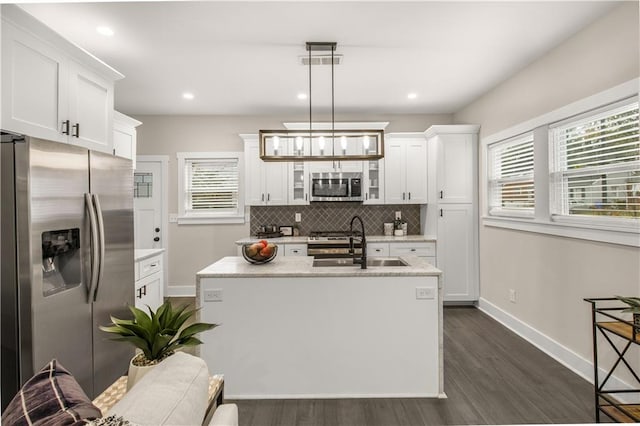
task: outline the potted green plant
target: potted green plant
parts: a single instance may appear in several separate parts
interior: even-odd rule
[[[201,345],[202,341],[194,335],[215,328],[218,324],[203,323],[199,322],[183,326],[198,310],[189,310],[186,305],[174,309],[168,300],[154,312],[149,307],[149,314],[140,309],[130,306],[129,308],[133,314],[134,319],[121,319],[111,316],[112,325],[100,326],[101,330],[116,336],[111,340],[127,342],[138,348],[141,352],[134,356],[130,362],[127,386],[128,390],[142,377],[156,365],[182,347]]]
[[[614,296],[619,300],[630,306],[621,312],[629,312],[633,314],[634,333],[640,333],[640,297],[630,297]]]

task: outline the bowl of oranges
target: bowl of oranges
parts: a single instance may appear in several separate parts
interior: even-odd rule
[[[248,244],[244,244],[241,251],[243,256],[249,263],[256,264],[264,264],[274,259],[277,254],[277,245],[273,243],[269,243],[265,240],[261,240],[256,242]]]

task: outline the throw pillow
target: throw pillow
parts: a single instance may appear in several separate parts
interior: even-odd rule
[[[18,393],[9,404],[2,414],[3,424],[44,426],[49,425],[85,425],[87,421],[102,417],[99,409],[93,405],[76,380],[67,370],[54,359],[25,383]]]
[[[127,420],[120,416],[111,415],[109,416],[94,420],[87,423],[87,426],[136,426],[135,424],[131,423]]]

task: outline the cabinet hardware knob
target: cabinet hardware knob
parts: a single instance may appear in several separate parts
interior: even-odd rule
[[[262,193],[261,196],[261,201],[265,202],[264,201],[264,193]]]
[[[305,200],[306,202],[308,198],[308,194],[306,193],[305,193]]]
[[[141,290],[143,290],[143,291],[142,295],[146,296],[147,294],[146,289],[146,285],[142,287]]]
[[[79,138],[80,132],[80,127],[79,123],[77,123],[72,126],[73,130],[74,128],[74,133],[71,135],[77,138]]]
[[[160,232],[160,228],[157,227],[153,230],[157,233]]]
[[[62,134],[69,135],[69,129],[70,121],[68,120],[66,120],[62,122]]]
[[[156,236],[156,238],[155,236],[153,240],[155,241],[153,242],[157,242],[160,241],[160,238]]]
[[[267,196],[267,201],[270,201],[270,193],[268,193]]]
[[[403,198],[401,199],[405,200],[405,194],[403,191]]]
[[[411,200],[411,192],[409,192],[408,195],[408,199]]]
[[[443,197],[443,192],[442,189],[439,193],[440,196],[439,197],[441,200]]]
[[[443,217],[443,209],[440,209],[440,217]]]
[[[368,191],[366,194],[365,192],[365,199],[368,200],[369,196],[369,195]]]
[[[411,248],[410,251],[414,252],[417,250],[415,248]]]

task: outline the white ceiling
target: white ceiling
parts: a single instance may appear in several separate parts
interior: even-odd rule
[[[297,100],[297,94],[308,90],[308,67],[299,64],[298,56],[306,54],[305,41],[334,41],[338,43],[336,53],[344,55],[343,64],[335,67],[335,113],[384,114],[414,114],[455,112],[617,5],[612,1],[466,2],[408,2],[388,1],[366,2],[188,2],[154,2],[23,4],[23,8],[64,36],[92,53],[125,75],[125,79],[116,83],[116,109],[128,114],[227,114],[254,115],[307,114],[308,100]],[[330,106],[330,66],[313,66],[313,112],[325,112]],[[107,25],[116,32],[112,37],[100,36],[95,29],[98,25]],[[181,98],[186,90],[196,95],[190,102]],[[406,97],[411,91],[419,95],[413,101]]]

